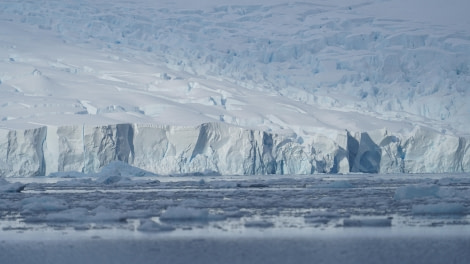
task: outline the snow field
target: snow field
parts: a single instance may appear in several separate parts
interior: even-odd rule
[[[341,1],[314,3],[262,1],[258,4],[212,2],[196,5],[181,1],[157,4],[147,1],[124,3],[92,2],[68,3],[49,0],[43,3],[10,1],[1,2],[0,11],[4,25],[0,33],[6,36],[0,43],[3,60],[0,60],[0,86],[4,95],[1,102],[2,126],[11,129],[30,127],[39,123],[47,125],[91,123],[105,125],[125,122],[194,125],[207,122],[221,121],[236,125],[276,130],[291,129],[298,133],[303,130],[312,132],[324,127],[341,130],[366,131],[386,127],[392,131],[420,125],[457,135],[468,134],[468,88],[469,34],[466,26],[467,16],[460,12],[468,5],[465,1],[454,0],[447,15],[441,14],[435,0],[431,5],[427,1],[411,4],[400,1]],[[407,4],[406,12],[398,6]]]
[[[41,3],[9,0],[0,3],[1,28],[0,56],[0,177],[48,175],[52,173],[72,171],[95,173],[112,161],[119,160],[158,174],[202,173],[235,174],[291,174],[363,172],[367,173],[468,172],[470,165],[468,130],[469,53],[470,43],[462,8],[468,5],[465,1],[457,0],[446,8],[453,14],[436,16],[436,3],[409,4],[402,1],[332,1],[316,3],[262,1],[258,4],[211,1],[198,5],[181,1],[157,4],[150,1],[108,3],[46,1]],[[290,135],[290,142],[280,150],[263,149],[259,157],[233,148],[250,144],[249,133],[233,136],[234,129],[204,132],[205,127],[215,123],[222,123],[259,133]],[[160,142],[148,142],[155,131],[143,128],[166,126],[176,134],[159,130]],[[116,136],[114,129],[127,124],[140,128]],[[173,146],[167,149],[157,148],[158,144]],[[136,143],[134,157],[130,138]],[[409,6],[403,13],[399,5]],[[114,147],[122,153],[111,153]],[[219,144],[207,145],[212,140]]]

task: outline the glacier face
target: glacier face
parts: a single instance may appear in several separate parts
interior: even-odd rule
[[[380,173],[470,172],[470,146],[468,138],[442,134],[426,128],[419,127],[407,134],[393,134],[383,129],[366,133],[332,132],[327,135],[320,133],[303,138],[295,134],[278,134],[232,126],[222,123],[206,123],[195,127],[146,125],[138,124],[121,124],[101,126],[82,126],[42,127],[24,130],[0,130],[0,161],[0,177],[25,177],[47,175],[57,172],[77,171],[87,173],[94,173],[114,161],[121,161],[136,167],[160,174],[193,174],[204,173],[230,175],[272,174],[346,173],[351,172]]]

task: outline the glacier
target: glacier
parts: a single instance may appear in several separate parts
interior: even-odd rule
[[[183,0],[161,3],[148,0],[136,1],[67,1],[49,0],[40,2],[7,0],[0,3],[0,36],[9,36],[0,39],[0,177],[30,177],[65,172],[96,173],[115,160],[158,174],[220,174],[224,175],[342,173],[415,173],[469,172],[470,90],[470,42],[466,1],[454,0],[443,8],[437,0],[420,1],[410,5],[404,0],[385,1],[339,0],[311,3],[280,0],[262,1],[256,4],[243,0],[235,4],[227,0],[193,3]]]
[[[157,259],[165,263],[252,263],[321,262],[344,263],[466,263],[470,256],[470,103],[470,21],[468,0],[329,0],[304,1],[288,0],[208,0],[202,1],[180,0],[165,1],[143,0],[1,0],[0,5],[0,230],[0,258],[2,263],[153,263]]]
[[[144,79],[136,80],[128,75],[118,77],[110,70],[114,67],[107,65],[104,70],[96,65],[96,61],[102,61],[104,56],[94,55],[85,62],[74,59],[72,54],[83,54],[83,46],[108,56],[107,63],[115,63],[112,58],[130,62],[138,60],[137,71],[129,72],[139,76],[143,64],[164,65],[173,71],[199,77],[211,77],[249,89],[278,94],[285,97],[330,109],[344,109],[360,114],[369,114],[387,120],[403,120],[408,118],[420,123],[468,134],[468,85],[470,81],[468,18],[462,12],[470,7],[465,1],[457,0],[446,6],[449,10],[446,16],[437,11],[438,2],[421,1],[403,11],[400,7],[407,1],[322,1],[315,3],[280,1],[261,1],[258,5],[244,1],[236,5],[227,0],[192,4],[181,1],[155,4],[151,1],[138,1],[145,9],[136,9],[133,2],[114,4],[109,0],[98,3],[78,2],[63,4],[50,0],[43,3],[23,1],[5,1],[0,4],[0,13],[15,30],[4,35],[17,35],[25,27],[35,28],[41,38],[51,35],[52,40],[40,46],[54,45],[57,49],[43,57],[45,50],[28,47],[22,51],[22,43],[4,40],[4,62],[10,67],[16,67],[20,64],[30,65],[29,72],[42,73],[45,80],[36,80],[35,94],[44,85],[42,94],[55,94],[52,87],[59,76],[51,70],[67,75],[69,89],[71,79],[80,79],[92,74],[110,82],[107,87],[132,83],[162,92],[161,84]],[[20,87],[27,94],[26,84],[17,80],[24,75],[5,70],[0,72],[0,79],[4,86]],[[130,113],[135,105],[117,104]],[[115,103],[109,103],[100,110],[109,111]],[[173,78],[172,74],[161,73],[165,80]],[[97,113],[94,108],[88,108],[88,113]],[[68,46],[68,50],[62,50],[60,44]],[[198,99],[185,99],[198,104]],[[82,102],[86,102],[85,98],[77,98]],[[32,40],[20,39],[25,43]],[[79,49],[69,50],[77,45]]]
[[[141,169],[158,174],[203,174],[226,175],[343,173],[407,173],[470,172],[470,150],[469,138],[443,134],[425,127],[418,127],[406,134],[392,133],[384,129],[369,132],[331,131],[327,134],[319,133],[303,137],[293,133],[275,133],[238,127],[223,123],[206,123],[196,126],[180,126],[140,124],[120,124],[101,126],[46,126],[23,130],[0,130],[0,176],[5,177],[27,177],[48,175],[59,172],[69,172],[96,173],[111,162],[120,161]]]

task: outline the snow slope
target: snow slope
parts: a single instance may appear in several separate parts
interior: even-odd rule
[[[186,1],[157,2],[153,1],[7,1],[0,2],[0,140],[1,150],[0,171],[3,176],[31,176],[69,170],[95,172],[112,160],[122,160],[157,173],[190,173],[210,171],[225,174],[278,173],[301,173],[324,172],[427,172],[470,171],[469,143],[470,119],[469,92],[470,33],[467,26],[470,22],[464,11],[470,8],[466,0],[450,0],[444,5],[439,1],[374,1],[354,0],[318,1],[314,3],[277,0],[254,3],[247,1],[206,1],[202,3]],[[117,124],[134,133],[122,141]],[[120,154],[122,144],[136,149]],[[146,126],[151,128],[148,134],[136,132]],[[159,148],[174,146],[175,151],[165,152]],[[272,138],[272,146],[262,138]],[[259,135],[258,139],[249,138],[253,134]]]

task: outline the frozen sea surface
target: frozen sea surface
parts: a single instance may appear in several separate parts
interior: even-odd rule
[[[340,263],[466,263],[470,257],[470,178],[468,174],[390,175],[353,174],[349,175],[283,176],[204,176],[127,178],[114,176],[94,178],[47,178],[15,179],[11,182],[2,181],[0,191],[0,255],[3,263],[156,263],[241,263],[291,263],[295,262]]]

